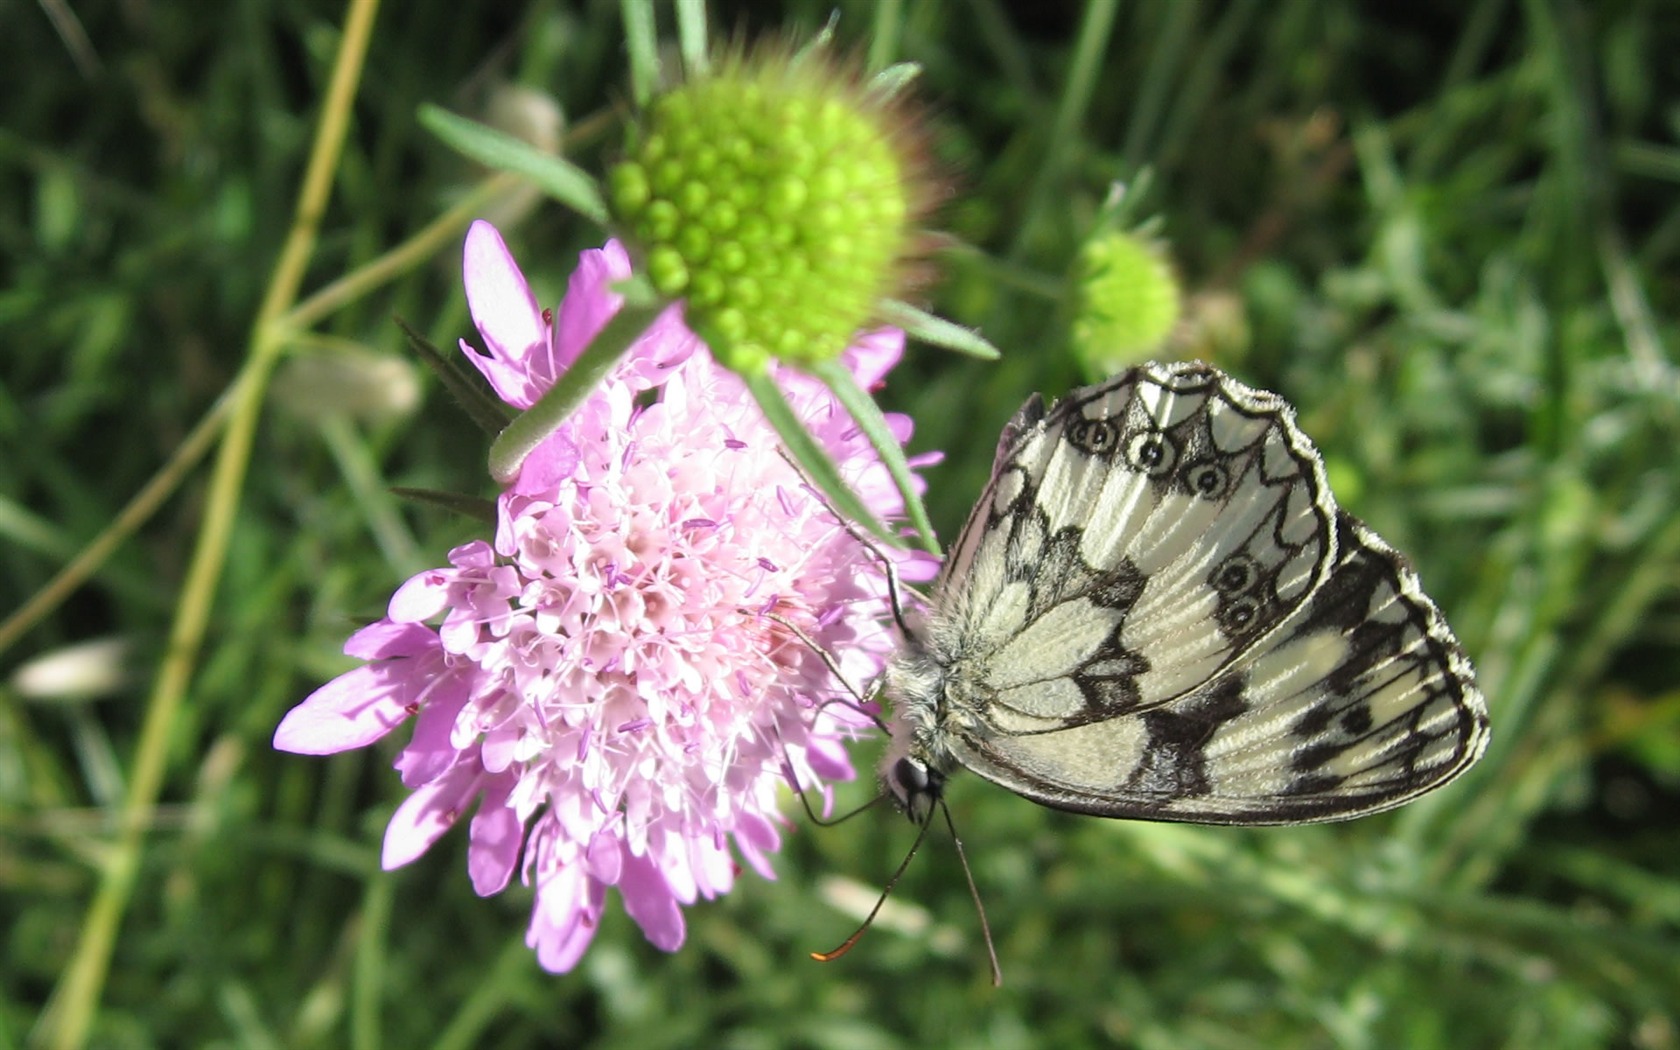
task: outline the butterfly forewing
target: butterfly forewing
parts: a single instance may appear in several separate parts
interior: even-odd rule
[[[948,564],[935,595],[935,626],[959,676],[989,686],[988,705],[1023,731],[1116,716],[1176,697],[1208,679],[1247,643],[1281,621],[1322,579],[1334,555],[1334,516],[1316,454],[1281,401],[1234,383],[1209,368],[1138,370],[1061,400],[1039,426],[1024,430],[1000,454],[994,477]]]
[[[915,728],[908,754],[941,770],[955,761],[1044,804],[1104,815],[1230,823],[1283,823],[1340,818],[1392,807],[1449,779],[1475,760],[1486,741],[1486,710],[1458,644],[1402,559],[1366,528],[1334,507],[1318,456],[1281,398],[1244,386],[1206,365],[1147,365],[1068,396],[1046,412],[1034,398],[1005,431],[992,478],[936,584],[926,633],[888,676],[903,719]]]

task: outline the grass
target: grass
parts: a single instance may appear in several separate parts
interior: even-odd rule
[[[1008,981],[991,990],[962,873],[936,833],[896,892],[889,917],[841,962],[804,961],[842,939],[914,834],[903,820],[873,813],[831,830],[795,821],[774,882],[746,878],[728,898],[691,909],[689,944],[670,957],[648,947],[618,910],[573,975],[544,975],[521,944],[529,899],[472,895],[459,834],[399,873],[379,872],[379,835],[401,792],[383,751],[321,760],[274,754],[267,743],[282,712],[346,664],[338,649],[401,580],[476,531],[459,517],[392,497],[392,485],[490,493],[479,432],[407,358],[395,314],[443,348],[469,332],[457,255],[467,216],[495,215],[549,303],[598,226],[459,160],[419,124],[423,103],[483,118],[517,85],[560,105],[568,158],[599,173],[635,91],[617,4],[543,2],[511,12],[417,0],[378,11],[361,64],[346,68],[345,9],[324,0],[219,5],[20,5],[8,18],[1,148],[0,611],[20,607],[105,534],[114,540],[89,579],[6,626],[0,729],[0,1046],[607,1046],[1672,1047],[1680,1045],[1680,689],[1680,476],[1675,316],[1680,316],[1680,21],[1665,0],[1479,0],[1395,10],[1377,3],[1067,4],[1024,17],[1005,4],[712,3],[712,34],[814,33],[837,5],[839,37],[876,59],[917,61],[953,189],[933,306],[1005,350],[998,364],[915,350],[881,397],[918,420],[917,449],[945,449],[928,501],[948,538],[984,481],[998,427],[1032,390],[1054,394],[1085,378],[1063,350],[1065,275],[1113,180],[1140,181],[1192,299],[1183,347],[1296,402],[1346,504],[1411,556],[1475,659],[1495,720],[1489,756],[1461,782],[1395,814],[1339,826],[1251,831],[1108,822],[1048,812],[967,776],[951,792]],[[126,645],[114,682],[42,693],[17,672],[35,658],[104,637]],[[345,119],[342,151],[318,161],[316,236],[293,219],[324,121]],[[675,63],[677,7],[652,9]],[[74,11],[86,38],[48,18]]]

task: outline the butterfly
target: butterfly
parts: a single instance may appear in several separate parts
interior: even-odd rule
[[[949,776],[960,766],[1045,806],[1100,816],[1233,825],[1275,825],[1347,819],[1396,807],[1455,778],[1479,759],[1489,739],[1489,716],[1466,655],[1405,559],[1334,501],[1321,457],[1282,398],[1195,362],[1143,365],[1070,394],[1048,408],[1036,394],[1010,421],[1000,439],[991,478],[942,568],[921,619],[883,673],[882,691],[892,706],[892,742],[880,769],[886,791],[925,829]]]

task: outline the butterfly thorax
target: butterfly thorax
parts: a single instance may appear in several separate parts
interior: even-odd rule
[[[940,798],[948,775],[960,764],[945,742],[949,737],[948,720],[964,707],[950,703],[953,684],[967,677],[956,673],[937,646],[912,637],[886,667],[883,690],[891,705],[890,719],[891,741],[878,770],[883,784],[899,808],[918,824],[925,821]]]

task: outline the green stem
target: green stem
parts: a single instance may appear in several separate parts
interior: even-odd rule
[[[282,315],[295,299],[312,253],[344,142],[378,4],[376,0],[349,0],[339,49],[292,225],[257,315],[247,359],[231,394],[232,411],[211,479],[203,521],[158,676],[150,695],[113,847],[100,873],[100,882],[76,946],[37,1034],[43,1044],[59,1050],[74,1050],[85,1043],[102,995],[118,933],[140,870],[145,834],[162,788],[175,726],[204,638],[217,585],[222,572],[269,376],[287,337]]]
[[[912,475],[902,447],[891,432],[877,404],[857,383],[851,372],[837,361],[826,361],[812,369],[837,397],[866,437],[889,472],[902,497],[906,513],[924,549],[937,556],[941,553],[934,531],[923,504],[915,490]]]
[[[648,295],[629,298],[577,359],[539,401],[509,423],[492,445],[489,458],[490,473],[499,483],[508,484],[517,476],[520,467],[534,449],[559,429],[625,352],[649,327],[668,303]]]

